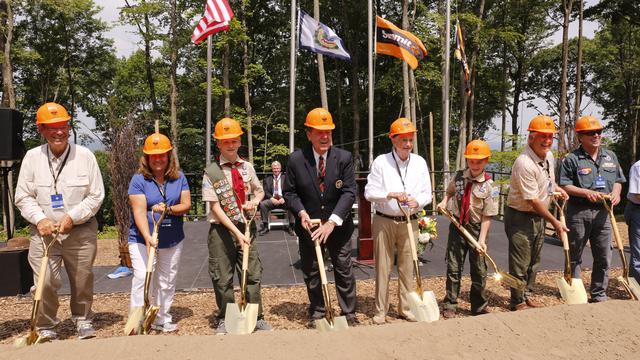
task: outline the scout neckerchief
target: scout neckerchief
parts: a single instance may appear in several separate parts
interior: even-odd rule
[[[55,196],[59,195],[57,188],[57,182],[61,173],[61,172],[65,166],[71,151],[70,149],[70,145],[66,145],[68,150],[62,162],[58,167],[57,175],[54,171],[50,157],[49,147],[48,144],[46,148],[47,150],[47,158],[50,171],[52,176],[54,180],[54,186]]]
[[[238,169],[242,164],[239,160],[234,162],[227,162],[222,165],[228,167],[231,169],[232,180],[232,184],[234,191],[237,195],[236,199],[238,207],[241,208],[245,201],[246,197],[244,186],[244,182],[243,178]]]
[[[472,191],[471,191],[473,183],[478,181],[474,179],[469,179],[465,186],[465,180],[462,169],[456,173],[455,181],[456,191],[456,198],[458,201],[458,205],[460,212],[460,222],[464,225],[468,224],[470,219],[470,203]],[[483,171],[485,182],[491,179],[490,175]]]
[[[224,173],[218,162],[214,161],[204,170],[209,179],[219,200],[221,207],[228,218],[236,224],[241,222],[242,218],[236,201],[235,200],[234,190],[224,174]]]

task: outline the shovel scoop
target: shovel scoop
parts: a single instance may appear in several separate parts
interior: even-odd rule
[[[242,245],[242,257],[241,294],[239,303],[228,303],[226,307],[225,316],[225,324],[227,332],[234,335],[243,335],[250,334],[255,330],[259,308],[259,305],[254,303],[248,303],[246,297],[246,287],[248,271],[248,266],[250,246],[244,242]],[[255,216],[255,212],[248,221],[241,210],[241,215],[245,224],[245,230],[244,234],[247,239],[251,237],[250,230],[250,226]]]
[[[568,234],[562,231],[561,238],[565,260],[564,275],[556,280],[556,283],[562,298],[568,305],[579,304],[586,304],[588,300],[587,294],[583,282],[581,278],[572,278],[570,260]],[[564,209],[566,205],[566,201],[563,201],[561,206],[558,201],[559,194],[554,193],[553,202],[557,208],[559,213],[559,219],[563,226],[566,226],[566,221],[564,213]]]
[[[407,228],[416,282],[416,289],[408,294],[409,304],[410,309],[418,322],[431,322],[439,320],[440,312],[435,295],[433,291],[423,291],[422,280],[420,273],[416,247],[416,243],[411,222],[410,215],[398,200],[398,206],[405,216],[407,224]]]

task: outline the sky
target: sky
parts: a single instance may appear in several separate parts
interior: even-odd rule
[[[100,14],[101,19],[111,25],[111,29],[105,35],[113,39],[118,57],[127,57],[141,47],[141,42],[134,26],[118,24],[118,20],[120,8],[125,6],[124,0],[97,0],[96,3],[103,8]],[[485,135],[485,140],[488,141],[492,149],[500,149],[501,125],[499,116],[494,121],[495,129],[490,129]],[[521,105],[519,113],[520,128],[523,135],[526,131],[526,126],[531,118],[538,114],[537,110],[530,109],[524,101]],[[89,133],[86,129],[95,127],[95,121],[84,114],[80,113],[78,118],[83,124],[80,130],[83,133]],[[598,26],[595,22],[584,21],[583,36],[592,39]],[[599,117],[601,112],[599,108],[592,104],[584,111],[584,114],[591,114]],[[558,44],[562,42],[562,31],[558,31],[553,36],[549,38],[549,42],[554,45]],[[570,24],[569,35],[569,39],[578,35],[578,26],[577,21]],[[538,99],[531,101],[535,106],[542,111],[548,111],[547,107],[544,101]],[[93,149],[102,149],[103,147],[99,141],[95,141],[88,146]],[[585,0],[585,8],[592,6],[598,2],[595,0]],[[511,122],[509,116],[507,119],[506,129],[511,129]],[[583,98],[582,103],[585,104],[589,103],[589,99]]]

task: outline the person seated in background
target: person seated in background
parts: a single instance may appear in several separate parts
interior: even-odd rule
[[[259,206],[262,223],[259,233],[260,235],[264,235],[269,232],[268,219],[271,210],[280,209],[287,211],[288,225],[287,231],[291,235],[295,234],[293,230],[294,219],[288,209],[282,194],[282,189],[285,179],[285,175],[281,171],[282,168],[280,162],[274,161],[271,165],[272,174],[265,177],[263,184],[265,195]]]

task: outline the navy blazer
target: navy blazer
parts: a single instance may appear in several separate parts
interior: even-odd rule
[[[263,187],[265,194],[263,200],[268,200],[272,198],[273,197],[274,189],[274,178],[273,174],[270,174],[265,177],[263,181]],[[286,177],[285,173],[281,173],[280,177],[281,181],[280,180],[281,186],[281,192],[282,193],[284,198],[284,187],[286,179]]]
[[[344,221],[351,220],[351,210],[356,198],[356,190],[355,173],[352,155],[345,150],[332,146],[326,154],[324,183],[325,187],[324,195],[321,197],[318,181],[317,168],[310,143],[302,149],[298,149],[289,156],[286,169],[287,176],[284,182],[284,196],[290,210],[297,216],[301,210],[305,210],[312,219],[318,218],[325,221],[334,213]]]

